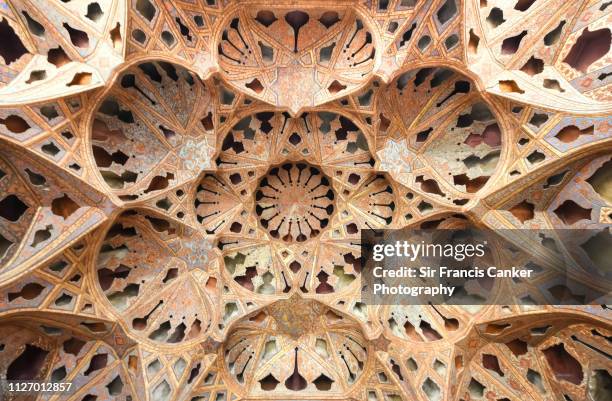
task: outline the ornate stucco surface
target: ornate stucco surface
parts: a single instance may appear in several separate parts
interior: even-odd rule
[[[570,306],[565,303],[611,289],[612,159],[612,2],[604,0],[370,0],[366,1],[94,0],[0,0],[0,378],[74,382],[74,394],[26,395],[6,399],[163,401],[298,400],[431,401],[514,400],[606,401],[612,399],[612,313],[607,305]],[[587,228],[599,231],[579,253],[570,255],[572,272],[585,283],[573,293],[558,284],[552,292],[548,274],[495,289],[508,305],[440,306],[368,306],[360,301],[360,232],[367,228],[456,228],[467,227],[545,229]],[[533,231],[534,236],[511,235],[507,238],[530,255],[513,263],[542,265],[566,251],[559,240]],[[493,244],[495,262],[516,258],[515,250]],[[585,265],[597,268],[598,275],[584,278]],[[533,305],[546,297],[550,306]]]

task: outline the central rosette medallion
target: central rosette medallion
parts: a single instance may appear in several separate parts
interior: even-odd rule
[[[335,194],[331,186],[330,180],[320,169],[305,162],[288,162],[281,165],[272,167],[259,183],[256,194],[256,213],[261,224],[270,234],[274,238],[289,242],[295,241],[302,242],[318,236],[322,230],[329,224],[329,220],[334,211],[334,204]]]

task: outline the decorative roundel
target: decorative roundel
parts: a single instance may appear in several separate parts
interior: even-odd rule
[[[334,204],[335,194],[332,188],[330,179],[319,169],[305,162],[287,163],[271,168],[261,180],[255,194],[256,206],[255,210],[261,225],[267,230],[273,238],[280,239],[286,242],[303,242],[310,238],[317,237],[328,224],[334,211]]]
[[[274,295],[296,292],[309,296],[326,295],[331,297],[340,292],[356,291],[362,262],[359,249],[360,227],[386,227],[394,223],[397,201],[393,186],[387,177],[372,171],[375,163],[364,131],[348,117],[332,112],[314,112],[292,117],[287,113],[259,112],[240,118],[220,141],[220,152],[216,160],[217,171],[205,173],[197,188],[194,202],[197,220],[207,233],[218,236],[217,246],[223,256],[222,262],[223,272],[240,291],[247,290],[257,297],[270,298]]]

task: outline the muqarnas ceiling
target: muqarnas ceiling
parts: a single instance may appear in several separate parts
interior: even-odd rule
[[[64,0],[42,1],[0,0],[0,375],[11,380],[69,381],[79,384],[73,393],[38,397],[10,395],[7,399],[194,401],[317,399],[380,401],[521,400],[606,401],[612,398],[612,316],[609,305],[581,305],[594,294],[605,294],[612,278],[609,265],[612,237],[611,1],[509,0],[235,1],[207,0]],[[372,306],[359,301],[363,260],[359,248],[362,229],[401,228],[451,228],[531,229],[507,239],[527,253],[494,242],[491,263],[511,262],[536,270],[534,280],[494,288],[507,302],[494,306],[474,300],[473,305]],[[542,267],[561,253],[570,257],[572,273],[595,272],[570,289]],[[575,235],[567,245],[549,234],[551,229],[589,229],[589,235]]]

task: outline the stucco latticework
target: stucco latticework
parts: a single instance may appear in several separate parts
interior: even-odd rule
[[[612,2],[604,0],[296,0],[0,0],[0,379],[74,382],[73,394],[8,396],[10,400],[153,401],[313,400],[418,401],[607,401],[612,399],[612,305],[571,306],[611,289],[612,203]],[[491,264],[511,259],[515,264],[538,266],[565,254],[581,287],[569,289],[546,269],[530,280],[493,288],[499,305],[368,306],[361,301],[361,229],[400,228],[530,228],[507,236],[517,249],[494,243]],[[574,228],[598,230],[596,237],[568,239],[586,245],[570,255],[560,240],[538,230]],[[599,271],[594,277],[585,276],[585,265]]]

